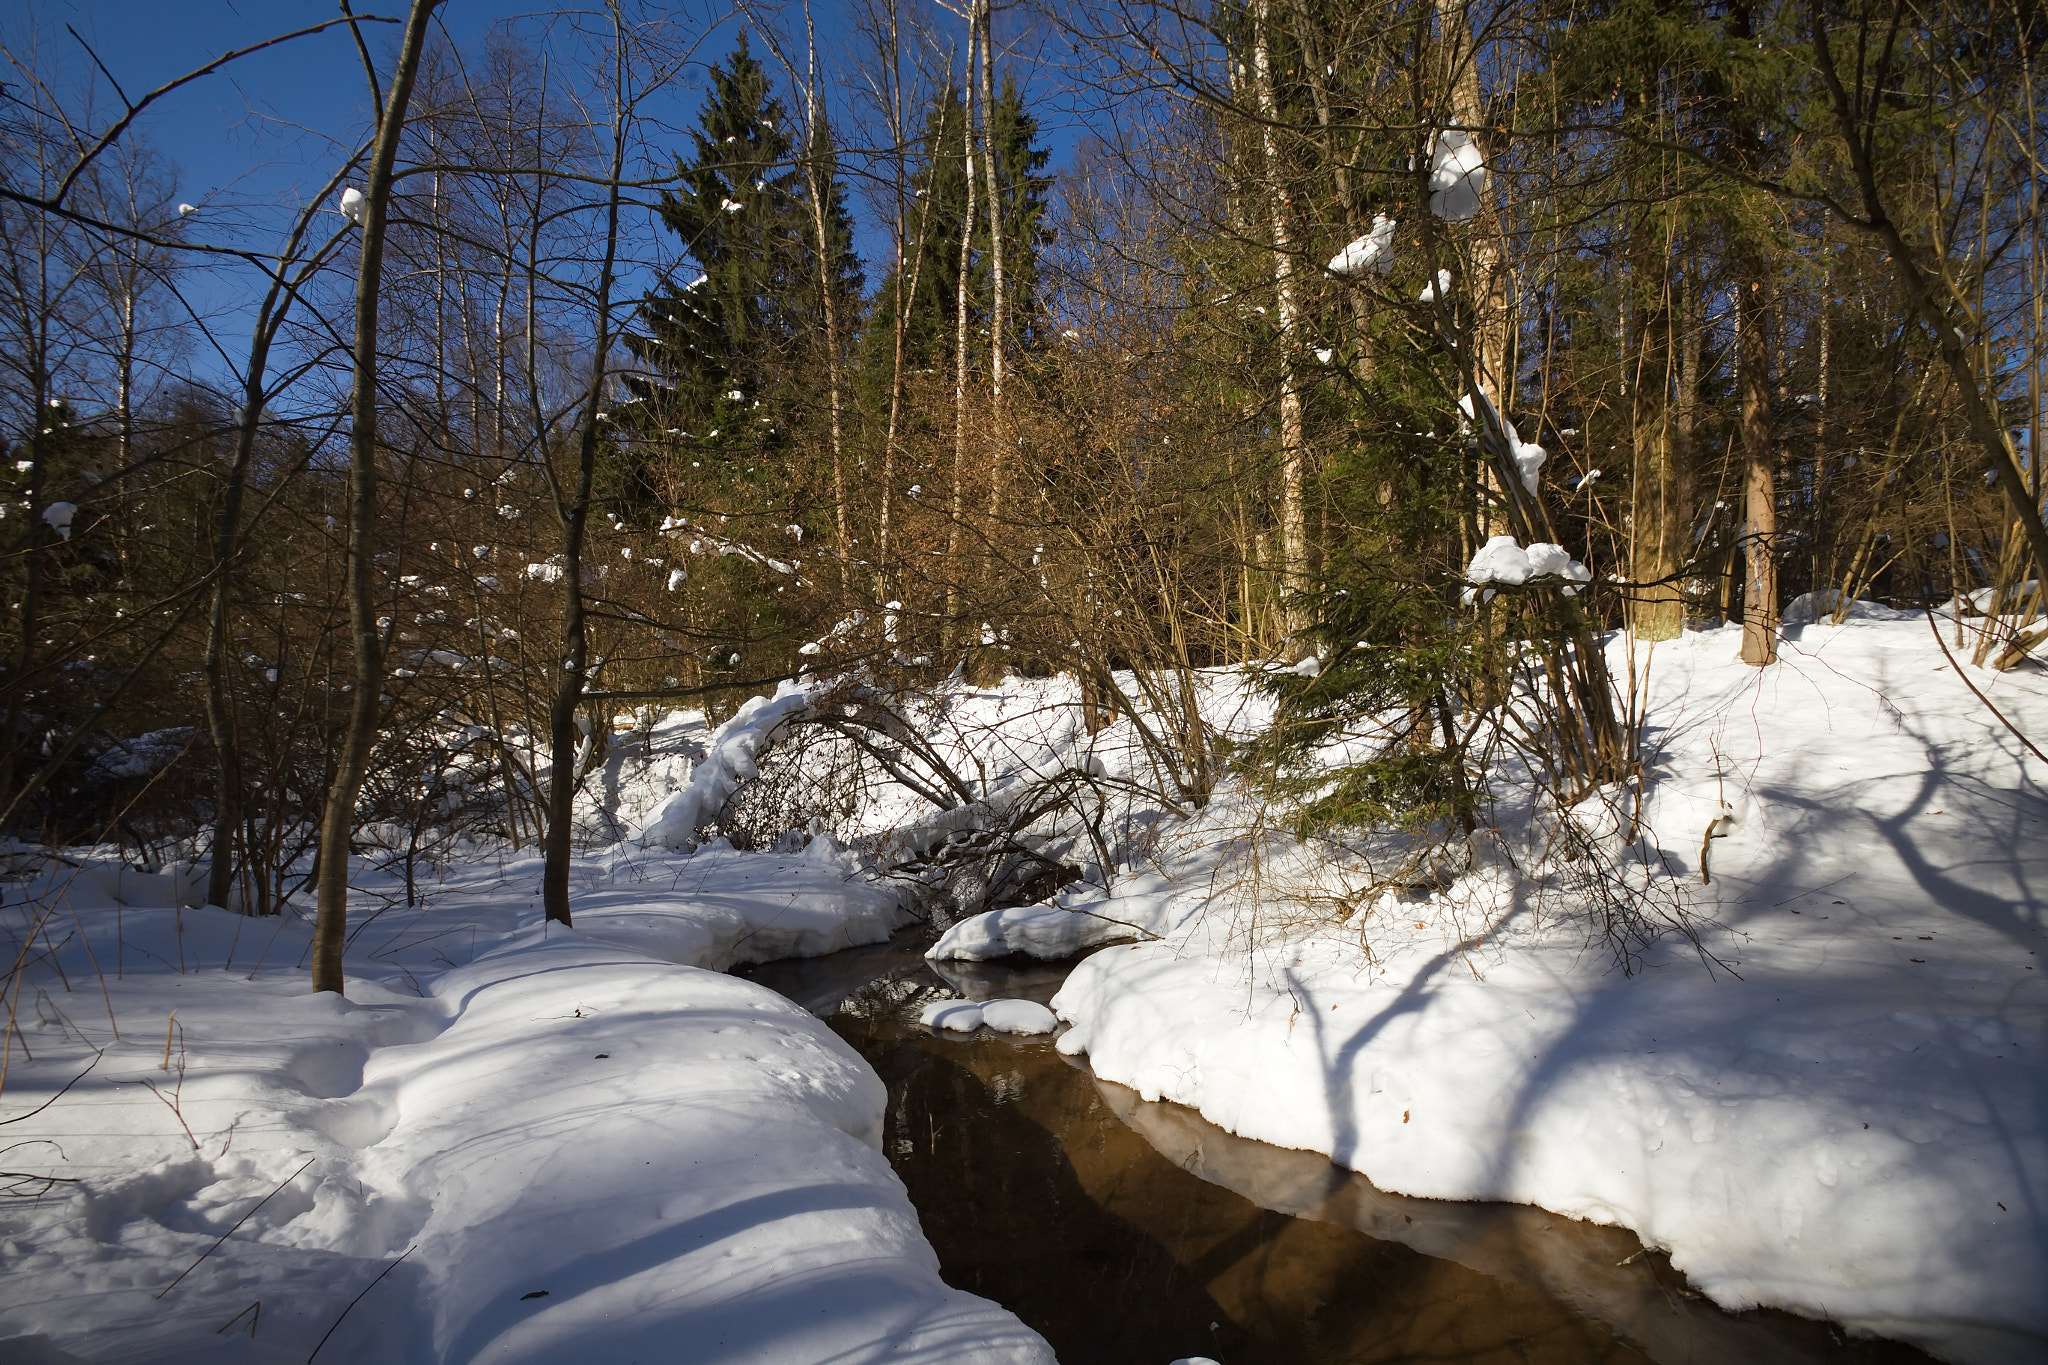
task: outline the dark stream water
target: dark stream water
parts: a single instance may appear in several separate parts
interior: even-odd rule
[[[1575,1222],[1527,1206],[1421,1200],[1387,1194],[1320,1157],[1234,1137],[1178,1105],[1146,1102],[1058,1053],[1049,1040],[935,1034],[916,1023],[922,1003],[949,996],[1051,1000],[1066,967],[924,963],[925,937],[910,933],[886,945],[741,970],[826,1020],[873,1065],[890,1090],[885,1146],[916,1207],[948,1283],[1000,1302],[1050,1341],[1063,1365],[1166,1365],[1178,1357],[1209,1356],[1227,1365],[1349,1365],[1368,1362],[1477,1362],[1526,1365],[1776,1365],[1780,1362],[1926,1362],[1931,1358],[1900,1343],[1846,1339],[1829,1325],[1772,1312],[1730,1315],[1709,1304],[1629,1232]]]

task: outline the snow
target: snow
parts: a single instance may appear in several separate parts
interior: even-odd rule
[[[972,1002],[948,1000],[929,1003],[920,1012],[920,1022],[925,1026],[960,1032],[971,1032],[980,1028],[983,1022],[981,1005]]]
[[[1043,904],[1004,908],[970,916],[951,926],[925,954],[932,961],[986,961],[1018,954],[1055,961],[1101,945],[1159,936],[1179,921],[1201,897],[1179,893],[1163,871],[1124,872],[1112,892],[1086,885],[1061,893]]]
[[[982,1001],[944,1000],[927,1003],[920,1012],[920,1023],[927,1027],[953,1032],[973,1032],[984,1026],[997,1032],[1022,1036],[1031,1036],[1052,1033],[1058,1026],[1058,1019],[1046,1006],[1030,1000],[1005,998]]]
[[[1560,546],[1536,541],[1524,549],[1511,535],[1492,536],[1472,557],[1464,577],[1473,584],[1521,585],[1535,578],[1554,576],[1580,583],[1590,582],[1590,571]]]
[[[974,788],[951,807],[888,788],[848,819],[871,864],[903,866],[957,834],[1000,827],[1073,880],[1039,904],[964,913],[928,953],[935,963],[1087,953],[1045,1015],[1023,1000],[937,1000],[919,1017],[946,1034],[1058,1035],[1100,1077],[1191,1108],[1238,1135],[1330,1155],[1388,1191],[1437,1199],[1506,1199],[1633,1230],[1724,1307],[1777,1306],[1988,1365],[2048,1358],[2048,1113],[2041,1104],[2048,1022],[2040,900],[2047,772],[1966,688],[1931,636],[1928,617],[1857,603],[1839,626],[1816,598],[1763,671],[1739,663],[1739,627],[1609,653],[1619,677],[1637,668],[1649,775],[1644,793],[1608,788],[1537,819],[1503,780],[1486,829],[1425,881],[1375,879],[1324,844],[1304,845],[1231,778],[1198,810],[1164,803],[1128,719],[1090,735],[1071,678],[951,686],[911,720]],[[340,1316],[322,1361],[651,1359],[686,1339],[747,1360],[1051,1360],[1043,1344],[1000,1309],[942,1285],[901,1188],[874,1149],[884,1099],[872,1073],[809,1016],[720,968],[880,941],[905,918],[898,884],[878,882],[819,824],[754,855],[701,836],[790,725],[853,694],[824,680],[786,683],[715,728],[680,710],[610,740],[585,828],[627,837],[577,858],[574,931],[539,922],[537,857],[472,847],[421,878],[432,908],[408,907],[393,873],[359,867],[347,1001],[306,991],[307,924],[171,906],[203,892],[202,868],[134,869],[104,851],[74,868],[11,849],[0,926],[66,971],[35,967],[0,1105],[13,1169],[74,1181],[5,1208],[0,1359],[29,1336],[88,1360],[301,1359]],[[1588,923],[1598,868],[1643,906],[1690,906],[1715,965],[1668,938],[1622,972]],[[1588,581],[1563,547],[1495,537],[1467,568],[1472,590]],[[1197,675],[1203,717],[1220,742],[1238,742],[1269,715],[1269,665]],[[2048,678],[1973,670],[1971,678],[2024,731],[2048,730]],[[1090,775],[1071,805],[1012,828],[1061,772]],[[125,764],[185,741],[164,731],[109,753]],[[214,1330],[261,1300],[260,1330]]]
[[[1484,848],[1441,888],[1384,889],[1346,909],[1308,894],[1328,868],[1284,836],[1266,835],[1257,865],[1225,876],[1215,850],[1257,827],[1227,794],[1155,848],[1158,939],[1105,949],[1080,963],[1052,1004],[1070,1026],[1058,1046],[1147,1098],[1179,1102],[1243,1137],[1327,1153],[1389,1191],[1437,1199],[1504,1199],[1634,1230],[1720,1305],[1773,1306],[1917,1343],[1954,1362],[2020,1362],[2048,1358],[2048,1133],[2042,1104],[2048,1001],[2039,882],[2048,873],[2040,765],[1970,693],[1940,653],[1923,617],[1788,629],[1778,664],[1762,671],[1739,663],[1739,626],[1696,633],[1643,650],[1651,769],[1641,840],[1631,841],[1632,792],[1597,793],[1572,814],[1601,857],[1658,868],[1635,894],[1683,900],[1711,920],[1703,941],[1725,966],[1711,967],[1669,938],[1626,974],[1589,934],[1581,880],[1515,872]],[[1973,679],[2023,731],[2048,731],[2048,679],[1978,670]],[[1629,655],[1618,640],[1610,657],[1625,678]]]
[[[1462,221],[1475,217],[1488,184],[1488,174],[1482,152],[1468,132],[1456,129],[1440,130],[1432,137],[1430,150],[1429,205],[1432,214],[1449,221]]]
[[[1965,614],[1989,615],[1997,602],[1998,588],[1992,585],[1961,596],[1961,608]],[[2007,590],[2002,606],[2005,614],[2016,614],[2024,611],[2040,585],[2037,579],[2030,579]],[[1952,616],[1957,609],[1957,603],[1953,598],[1945,608]]]
[[[769,990],[721,972],[727,965],[882,940],[899,921],[894,894],[826,860],[705,848],[686,858],[613,849],[578,860],[575,930],[539,921],[536,858],[474,859],[437,883],[432,913],[378,902],[390,878],[361,868],[346,998],[311,993],[300,965],[310,944],[303,916],[268,921],[170,904],[199,886],[192,876],[142,876],[105,859],[77,869],[54,864],[10,887],[1,918],[20,940],[40,915],[73,990],[47,972],[14,1052],[4,1100],[13,1168],[70,1182],[8,1203],[0,1253],[10,1291],[0,1316],[0,1357],[176,1362],[322,1359],[339,1362],[626,1361],[668,1357],[680,1340],[723,1358],[786,1361],[1052,1362],[1044,1343],[998,1306],[944,1285],[902,1186],[879,1151],[885,1093],[871,1069],[820,1022]]]
[[[790,724],[809,713],[815,693],[814,685],[785,681],[773,697],[752,696],[707,742],[705,758],[691,771],[688,783],[663,801],[638,833],[637,842],[647,847],[673,850],[694,848],[697,829],[711,823],[740,783],[758,774],[756,759]]]
[[[1384,275],[1391,271],[1393,264],[1393,234],[1397,225],[1383,214],[1376,214],[1369,232],[1348,244],[1328,262],[1327,269],[1333,274],[1355,278],[1370,269]]]
[[[1788,625],[1816,623],[1829,619],[1841,604],[1842,594],[1837,588],[1800,594],[1788,602],[1781,613],[1781,620]],[[1922,613],[1902,611],[1873,602],[1852,598],[1847,605],[1847,620],[1919,620]]]
[[[338,212],[350,222],[360,226],[364,223],[367,213],[367,200],[361,191],[353,187],[346,187],[341,193]]]
[[[1025,1036],[1051,1033],[1058,1027],[1058,1020],[1049,1008],[1034,1001],[1023,999],[998,999],[983,1003],[981,1007],[982,1024],[997,1032]]]
[[[61,539],[68,542],[71,536],[74,519],[77,511],[75,504],[63,501],[49,503],[43,510],[42,519]]]
[[[1418,296],[1418,302],[1428,304],[1436,302],[1440,296],[1448,296],[1452,283],[1452,277],[1449,269],[1439,269],[1433,283],[1425,286]]]

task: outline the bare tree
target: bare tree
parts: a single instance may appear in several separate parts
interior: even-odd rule
[[[431,17],[441,0],[412,0],[388,95],[383,98],[363,191],[355,201],[362,233],[357,274],[351,447],[348,478],[347,567],[350,625],[356,658],[349,720],[323,814],[317,880],[317,909],[312,954],[313,989],[342,993],[351,834],[377,731],[384,676],[381,641],[375,601],[378,394],[378,317],[384,248],[396,158]],[[364,46],[361,50],[374,97],[378,92],[374,67]]]

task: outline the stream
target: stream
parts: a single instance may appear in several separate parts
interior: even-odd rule
[[[1072,964],[926,963],[929,932],[917,928],[886,944],[738,969],[824,1019],[874,1067],[889,1089],[885,1150],[907,1188],[948,1283],[999,1302],[1050,1341],[1062,1365],[1167,1365],[1179,1357],[1208,1356],[1227,1365],[1327,1365],[1409,1361],[1584,1365],[1930,1361],[1900,1342],[1844,1339],[1831,1325],[1768,1310],[1731,1315],[1708,1302],[1628,1231],[1572,1221],[1530,1206],[1424,1200],[1389,1194],[1320,1156],[1236,1138],[1177,1104],[1148,1102],[1058,1053],[1049,1039],[937,1034],[916,1021],[921,1005],[944,997],[1052,999]]]

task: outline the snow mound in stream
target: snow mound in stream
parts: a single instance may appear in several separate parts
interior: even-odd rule
[[[928,1003],[920,1012],[920,1023],[927,1027],[953,1032],[972,1032],[984,1026],[997,1032],[1023,1036],[1049,1034],[1058,1027],[1058,1019],[1050,1009],[1034,1001],[1019,999],[998,999],[986,1001],[945,1000]]]
[[[928,1004],[920,1011],[920,1023],[927,1027],[959,1032],[971,1032],[980,1028],[983,1021],[981,1005],[970,1001],[946,1000]]]
[[[1034,1035],[1052,1033],[1058,1027],[1058,1020],[1051,1010],[1037,1002],[1021,999],[1003,999],[986,1002],[982,1007],[982,1019],[985,1026],[999,1032],[1017,1035]]]

